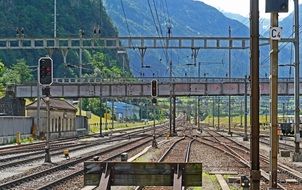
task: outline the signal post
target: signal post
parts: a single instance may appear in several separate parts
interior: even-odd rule
[[[53,82],[53,60],[49,57],[41,57],[38,62],[38,81],[39,85],[42,85],[42,95],[45,96],[44,101],[46,105],[47,115],[46,137],[45,154],[45,163],[51,163],[50,148],[50,143],[49,145],[50,137],[50,86]]]
[[[158,94],[158,81],[156,80],[152,80],[151,83],[151,94],[152,98],[153,112],[153,137],[152,146],[153,148],[157,148],[157,145],[155,133],[155,110],[157,102],[156,96],[157,98]]]
[[[278,12],[288,12],[288,0],[266,0],[266,12],[272,13],[271,14],[270,45],[271,45],[270,58],[270,119],[271,123],[270,136],[270,144],[271,148],[270,155],[270,185],[269,189],[271,190],[278,189],[277,167],[278,165],[278,136],[277,132],[278,128],[278,73],[278,51],[279,53],[278,44],[281,37],[281,29],[278,25]]]

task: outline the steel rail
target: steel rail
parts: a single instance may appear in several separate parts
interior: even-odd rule
[[[79,170],[81,171],[77,171],[70,174],[55,181],[48,183],[45,185],[38,188],[36,189],[39,190],[48,189],[57,185],[63,182],[73,178],[79,175],[82,175],[84,171],[85,170]],[[135,149],[135,148],[131,148],[127,150],[124,150],[121,152],[114,155],[107,159],[106,159],[102,161],[106,161],[114,158],[120,156],[120,154],[126,151],[127,152],[132,150]],[[165,130],[160,131],[161,134],[158,136],[161,136],[163,131]],[[137,148],[137,147],[141,146],[139,144],[136,148]],[[153,141],[153,136],[152,139]],[[148,142],[150,142],[149,140]]]
[[[71,166],[73,166],[84,161],[91,159],[95,156],[97,156],[105,154],[117,149],[122,148],[127,145],[129,145],[137,142],[139,140],[135,140],[130,142],[124,143],[122,143],[118,145],[113,147],[109,147],[104,149],[100,151],[97,151],[95,152],[82,157],[76,160],[72,160],[49,169],[44,170],[40,172],[37,172],[33,174],[14,180],[7,182],[3,184],[0,184],[0,189],[8,189],[16,186],[17,185],[30,180],[44,176],[50,173],[56,172],[57,171],[62,170]],[[138,139],[143,141],[144,142],[139,145],[142,146],[141,144],[145,144],[151,142],[152,138],[147,138],[149,139],[144,138]]]

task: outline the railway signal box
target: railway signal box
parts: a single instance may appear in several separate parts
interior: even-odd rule
[[[39,59],[38,66],[38,80],[40,85],[50,86],[53,82],[53,60],[49,57],[42,57]]]

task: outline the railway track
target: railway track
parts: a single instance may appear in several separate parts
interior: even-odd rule
[[[214,138],[210,139],[208,136],[206,139],[198,139],[197,141],[207,145],[210,146],[214,147],[222,151],[223,151],[233,157],[247,167],[249,167],[249,161],[250,155],[249,148],[246,147],[242,145],[231,139],[227,138],[220,134],[214,131],[208,131],[208,133]],[[279,181],[278,186],[282,189],[301,189],[302,187],[300,183],[301,182],[302,178],[302,174],[299,172],[283,164],[279,163],[278,165],[279,175],[278,173]],[[260,155],[261,165],[261,174],[263,178],[267,181],[269,181],[269,160],[268,156]],[[297,184],[291,184],[283,183],[287,180],[285,179],[290,179],[292,178],[296,179],[299,183]]]
[[[9,146],[0,147],[0,155],[3,156],[9,154],[29,153],[28,152],[44,150],[45,146],[45,141],[40,141],[42,142],[36,142],[28,144],[24,144]],[[50,142],[50,147],[53,148],[57,148],[68,145],[68,144],[72,144],[80,139],[89,138],[95,138],[99,137],[99,134],[91,134],[93,135],[88,135],[80,137],[76,137],[60,139],[52,140]],[[128,128],[111,131],[107,131],[102,134],[105,136],[113,135],[115,134],[122,133],[126,133],[130,131],[134,131],[136,130],[140,131],[148,129],[148,128],[152,128],[152,126],[150,126],[145,127],[140,127],[129,129]]]
[[[0,189],[45,189],[45,185],[38,187],[41,182],[40,180],[45,180],[45,178],[53,178],[51,179],[61,178],[53,182],[50,182],[47,186],[55,185],[62,180],[65,180],[72,177],[76,175],[80,175],[80,172],[83,172],[83,168],[81,165],[84,161],[92,159],[96,156],[105,155],[109,153],[112,155],[106,159],[111,159],[118,156],[125,151],[129,151],[136,148],[148,143],[152,142],[152,137],[147,138],[143,137],[143,138],[125,143],[121,143],[113,147],[109,147],[99,151],[92,153],[86,155],[82,157],[74,159],[50,168],[18,179],[10,181],[0,185]],[[77,171],[75,171],[70,174],[69,169],[72,168]],[[67,177],[59,178],[63,175]],[[130,146],[130,148],[126,148],[126,146]],[[101,160],[106,160],[105,158]],[[41,184],[45,184],[45,182]]]
[[[57,166],[53,166],[48,169],[14,180],[1,184],[0,185],[0,189],[10,188],[21,189],[48,189],[57,185],[64,181],[69,180],[75,177],[83,174],[83,167],[82,165],[84,161],[91,159],[96,156],[100,156],[100,160],[106,161],[104,160],[109,160],[118,157],[122,153],[126,151],[131,151],[149,143],[153,140],[151,134],[143,137],[138,138],[127,143],[121,143],[113,147],[107,147],[102,150],[91,153],[79,158],[75,158],[74,160],[67,161]],[[160,137],[167,129],[167,126],[161,126],[159,131],[157,127],[157,131]],[[134,136],[140,133],[146,133],[146,129],[143,131],[137,131],[131,135],[135,135]],[[128,137],[130,134],[123,134]],[[150,128],[149,130],[153,131],[153,128]],[[43,186],[39,186],[38,184],[43,184]],[[105,157],[108,153],[110,156]],[[132,146],[128,149],[127,146]]]
[[[142,136],[146,136],[149,134],[146,134],[154,129],[152,128],[145,128],[143,129],[127,132],[113,136],[107,139],[96,140],[88,143],[80,144],[73,144],[51,149],[51,156],[55,156],[62,155],[63,149],[69,148],[69,152],[71,153],[77,151],[86,149],[100,145],[107,143],[119,141],[126,139],[128,139]],[[3,169],[16,166],[39,160],[44,159],[44,155],[45,151],[44,150],[42,151],[36,151],[25,154],[13,156],[5,158],[0,159],[0,169]]]

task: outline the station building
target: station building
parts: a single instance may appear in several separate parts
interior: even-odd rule
[[[72,104],[65,100],[57,99],[51,99],[49,100],[50,110],[50,130],[51,138],[69,137],[76,136],[76,116],[77,108],[72,105]],[[40,126],[35,129],[37,134],[41,137],[45,136],[47,129],[47,107],[45,101],[41,100],[40,103]],[[27,116],[34,117],[36,122],[37,114],[37,101],[34,102],[26,106],[27,114]],[[38,126],[37,123],[36,126]]]

